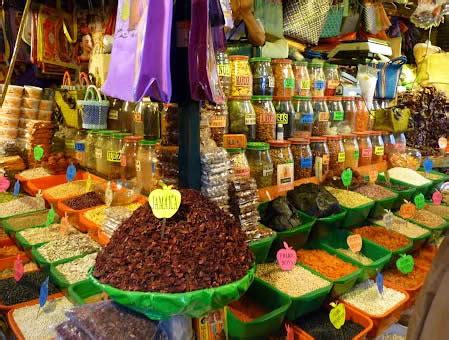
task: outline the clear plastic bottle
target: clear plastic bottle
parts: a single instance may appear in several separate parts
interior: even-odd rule
[[[295,95],[300,96],[311,96],[311,85],[309,73],[307,67],[309,62],[305,61],[296,61],[294,64],[293,69],[295,77],[295,81],[296,85],[295,88]]]
[[[323,97],[325,93],[325,76],[323,70],[323,64],[321,63],[313,63],[309,64],[310,68],[310,72],[311,88],[312,97]]]
[[[355,101],[355,97],[342,97],[343,110],[344,110],[345,115],[345,119],[348,125],[353,133],[356,129],[356,118],[358,111]]]
[[[312,102],[314,114],[314,122],[312,128],[312,136],[323,136],[329,134],[330,120],[330,116],[329,111],[325,97],[312,97]]]
[[[104,130],[106,131],[100,131],[95,144],[96,169],[96,173],[107,178],[109,175],[109,171],[107,159],[107,144],[112,135],[115,131]]]
[[[328,96],[335,96],[336,92],[336,89],[340,83],[340,78],[338,70],[338,66],[334,64],[326,64],[328,63],[324,64],[324,71],[326,80],[326,84],[325,95]]]
[[[295,129],[294,138],[309,138],[312,134],[312,127],[314,120],[314,109],[313,109],[311,97],[295,96],[293,105],[296,112],[295,117]]]
[[[404,133],[398,133],[393,135],[396,143],[396,152],[403,153],[405,153],[406,149],[406,138]]]
[[[110,171],[109,179],[119,179],[121,175],[121,159],[122,151],[124,143],[124,137],[131,135],[128,133],[117,133],[112,135],[108,144],[107,157],[108,164]]]

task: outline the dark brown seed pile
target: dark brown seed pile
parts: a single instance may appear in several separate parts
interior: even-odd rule
[[[88,192],[88,193],[69,199],[65,200],[63,203],[72,209],[77,210],[81,210],[86,209],[104,204],[104,203],[101,197],[98,193],[94,192]]]
[[[225,285],[240,279],[245,275],[253,264],[253,256],[246,243],[245,236],[241,229],[237,220],[223,211],[215,204],[194,190],[181,190],[182,202],[178,211],[172,218],[167,219],[165,228],[162,234],[162,221],[154,217],[147,203],[134,212],[132,216],[121,225],[113,235],[110,242],[97,256],[94,276],[102,282],[123,290],[174,293],[186,292]]]

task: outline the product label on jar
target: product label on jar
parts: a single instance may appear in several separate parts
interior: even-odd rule
[[[319,113],[318,117],[320,122],[324,122],[329,121],[329,116],[330,116],[329,112],[319,112]]]
[[[273,76],[269,76],[268,81],[269,79],[269,88],[274,88],[275,84],[275,80]]]
[[[97,159],[101,159],[102,157],[102,149],[98,148],[96,148],[95,151],[95,158]]]
[[[112,120],[118,120],[118,110],[110,110],[108,116],[109,119]]]
[[[360,156],[360,154],[358,150],[356,150],[355,152],[354,150],[354,155],[353,156],[354,160],[359,160]]]
[[[325,86],[325,81],[323,80],[315,80],[314,83],[314,89],[317,90],[324,90]]]
[[[302,79],[299,83],[300,83],[299,86],[301,90],[310,90],[310,80],[306,80]]]
[[[300,161],[300,168],[305,169],[311,169],[312,167],[312,158],[310,157],[306,157],[308,158],[301,158]]]
[[[256,123],[256,116],[255,112],[250,112],[252,113],[247,113],[245,116],[245,125],[255,125]]]
[[[231,73],[230,64],[217,64],[217,69],[219,78],[220,77],[230,77],[231,75]]]
[[[282,190],[288,190],[293,189],[294,185],[294,164],[292,163],[287,163],[285,164],[281,164],[277,165],[277,185],[281,187],[279,188]]]
[[[223,128],[227,126],[227,118],[224,114],[223,116],[213,116],[209,118],[209,127],[212,128]]]
[[[126,167],[127,163],[126,156],[124,153],[121,157],[120,162],[122,167]]]
[[[342,111],[334,111],[333,114],[333,120],[336,121],[343,121],[344,117],[344,112]]]
[[[338,86],[340,82],[337,80],[328,80],[327,83],[327,88],[330,89],[334,89]]]
[[[250,168],[248,167],[234,167],[233,170],[235,176],[242,177],[249,177],[250,175]]]
[[[363,158],[368,158],[372,156],[372,149],[370,148],[364,148],[366,149],[362,149],[361,156]]]
[[[85,152],[85,143],[83,142],[78,142],[76,143],[75,144],[75,151],[84,152]]]
[[[73,150],[75,147],[75,141],[73,140],[66,140],[65,142],[65,146],[68,150],[69,149]]]
[[[244,87],[252,85],[251,84],[251,79],[249,75],[239,75],[235,77],[236,82],[236,86],[240,86]]]
[[[276,114],[272,112],[261,111],[263,112],[259,113],[259,123],[264,125],[269,124],[267,125],[272,125],[276,123]]]
[[[277,124],[281,124],[285,125],[288,124],[288,114],[286,113],[277,113],[276,116],[276,122]]]
[[[339,152],[338,155],[338,163],[342,163],[345,162],[345,152]]]
[[[141,171],[141,164],[140,160],[136,160],[135,165],[136,171],[139,172]]]
[[[269,177],[269,176],[271,177],[273,173],[273,167],[271,166],[267,166],[269,167],[264,167],[262,171],[263,178],[264,177]]]
[[[107,161],[114,162],[118,162],[122,161],[120,159],[121,153],[116,151],[107,151]]]
[[[313,122],[313,113],[304,113],[301,115],[300,122],[302,124],[312,124]]]
[[[136,111],[136,113],[135,111],[133,116],[134,118],[135,123],[136,122],[141,122],[142,120],[142,115],[141,113]]]
[[[322,158],[323,165],[329,165],[330,158],[329,155],[323,155]]]
[[[295,79],[293,78],[286,78],[288,79],[284,79],[284,88],[287,89],[294,89],[295,85]]]
[[[375,146],[375,155],[379,156],[383,156],[384,154],[384,146]]]

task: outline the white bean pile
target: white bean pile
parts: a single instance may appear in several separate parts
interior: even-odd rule
[[[0,218],[8,216],[20,214],[41,210],[45,208],[45,205],[42,204],[43,200],[35,197],[26,196],[4,203],[0,204]]]
[[[393,216],[392,224],[391,229],[407,237],[411,238],[415,238],[423,236],[424,234],[428,233],[428,230],[421,227],[416,224],[407,221],[397,216]],[[385,222],[381,219],[373,222],[376,224],[385,227]]]
[[[30,245],[34,245],[52,241],[66,237],[61,232],[61,224],[54,224],[48,227],[36,228],[27,229],[17,233],[22,236]],[[75,228],[69,227],[66,234],[73,234],[80,233]]]
[[[71,284],[88,279],[88,270],[95,265],[95,260],[98,253],[93,253],[79,259],[77,259],[68,263],[57,265],[56,269],[59,273],[63,275],[66,280]]]
[[[25,170],[18,174],[28,180],[44,177],[53,175],[53,174],[46,169],[42,167],[37,167],[39,168],[34,168]]]

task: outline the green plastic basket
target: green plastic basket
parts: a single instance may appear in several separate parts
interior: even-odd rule
[[[71,301],[77,304],[81,305],[85,304],[87,299],[93,296],[98,295],[104,295],[102,290],[99,286],[95,285],[92,281],[88,279],[77,283],[72,285],[68,287],[68,296]]]
[[[227,323],[228,335],[230,339],[264,339],[277,332],[281,329],[284,318],[291,304],[291,299],[277,290],[266,284],[262,280],[255,278],[253,282],[245,294],[249,296],[266,308],[269,312],[254,320],[249,322],[242,321],[234,314],[230,308],[226,308],[227,318]]]
[[[85,279],[74,283],[70,283],[65,277],[57,268],[58,265],[52,265],[54,264],[50,265],[50,276],[57,285],[62,289],[69,287],[71,285],[77,284],[77,283],[85,281],[90,279],[88,277]]]
[[[3,224],[4,221],[14,217],[24,216],[31,213],[35,213],[40,212],[44,210],[49,210],[45,208],[43,209],[42,209],[26,212],[25,213],[13,214],[6,216],[0,217],[0,225],[4,225]]]
[[[263,238],[259,240],[256,240],[249,243],[249,246],[255,257],[256,263],[261,263],[265,262],[272,244],[273,242],[276,238],[276,232],[274,232],[274,234],[268,237]]]
[[[405,202],[403,200],[412,201],[416,191],[416,188],[405,184],[403,185],[409,189],[399,191],[394,189],[387,186],[384,186],[388,189],[398,194],[398,198],[391,208],[393,210],[399,210],[401,205]],[[383,177],[379,177],[377,183],[378,184],[380,183],[378,182],[385,183],[385,178]]]
[[[39,246],[31,248],[31,253],[33,258],[36,263],[47,272],[50,272],[50,267],[51,265],[56,266],[59,264],[70,262],[74,260],[85,256],[91,253],[96,252],[94,251],[75,256],[59,260],[52,262],[48,262],[40,253],[38,249],[44,245]]]
[[[391,183],[415,188],[416,191],[415,191],[414,195],[421,193],[425,196],[428,194],[433,187],[433,182],[419,186],[417,186],[398,180],[394,179],[390,179]],[[403,203],[402,201],[401,204]]]
[[[320,240],[328,236],[340,228],[347,213],[347,211],[343,209],[340,213],[334,214],[327,217],[318,218],[315,223],[312,229],[311,236],[312,244],[316,244]]]
[[[30,216],[31,215],[39,214],[44,210],[40,210],[42,211],[28,213],[8,218],[1,221],[1,225],[2,225],[5,231],[11,234],[14,233],[31,228],[45,226],[42,224],[37,224],[39,225],[32,224],[22,229],[18,230],[16,229],[10,224],[12,220],[18,217]]]
[[[21,247],[25,249],[25,250],[30,249],[33,247],[38,247],[45,244],[49,242],[42,242],[35,244],[31,244],[22,236],[20,232],[17,232],[15,235],[16,241]],[[47,226],[43,225],[45,226],[37,226],[33,228],[47,228]]]
[[[369,217],[375,218],[381,216],[385,213],[385,209],[390,210],[391,210],[399,198],[397,194],[390,190],[394,195],[394,196],[388,198],[377,200],[375,200],[375,202],[374,206],[369,214]]]
[[[368,217],[375,204],[374,200],[373,202],[368,203],[355,208],[348,208],[343,206],[343,207],[346,211],[347,212],[342,224],[343,229],[344,228],[349,228],[353,227],[358,226],[364,222]]]
[[[439,226],[435,228],[430,228],[430,227],[416,221],[412,218],[407,220],[422,227],[430,231],[431,235],[431,237],[435,238],[435,239],[440,237],[443,233],[444,231],[448,229],[449,225],[449,222],[446,221]]]
[[[370,278],[374,278],[377,274],[377,272],[382,270],[390,261],[392,257],[392,253],[389,251],[375,244],[366,242],[366,240],[362,240],[362,248],[361,253],[373,261],[371,264],[366,265],[350,257],[338,250],[339,249],[348,249],[347,241],[347,237],[351,235],[351,233],[347,231],[341,230],[342,231],[337,231],[332,235],[326,239],[321,241],[320,247],[332,254],[336,255],[343,260],[362,268],[363,271],[359,278],[359,281],[364,281]]]
[[[441,177],[438,179],[434,179],[436,180],[430,179],[428,180],[431,180],[433,183],[433,188],[444,182],[449,181],[449,175],[436,171],[433,170],[429,172],[432,174],[438,175]],[[420,171],[425,172],[424,168],[419,168],[418,171]]]

